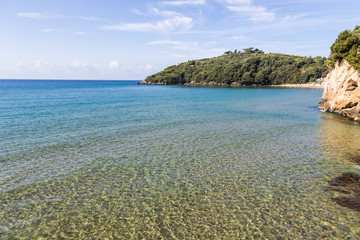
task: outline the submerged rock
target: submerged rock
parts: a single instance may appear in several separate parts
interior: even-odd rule
[[[348,157],[350,160],[352,162],[358,165],[360,165],[360,154],[356,153],[358,154],[349,154]]]
[[[358,184],[360,184],[360,175],[354,174],[356,173],[347,172],[349,173],[345,173],[339,177],[337,177],[334,179],[330,181],[329,180],[329,185],[334,186],[350,187],[349,186],[349,185]],[[359,186],[360,188],[360,185]]]
[[[360,70],[356,70],[345,60],[340,61],[342,62],[337,62],[332,70],[330,71],[325,80],[325,86],[323,95],[322,100],[319,104],[319,108],[323,111],[333,112],[350,118],[360,122]]]
[[[328,182],[329,186],[330,184],[330,189],[340,192],[344,195],[340,197],[331,198],[334,201],[341,206],[349,208],[360,212],[360,175],[354,173],[348,172],[349,173],[345,173],[338,177]]]

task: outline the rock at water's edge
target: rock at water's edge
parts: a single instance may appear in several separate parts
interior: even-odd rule
[[[342,62],[337,62],[334,68],[330,71],[325,80],[325,86],[323,95],[322,100],[319,104],[319,108],[324,111],[333,112],[353,119],[360,122],[360,70],[356,70],[345,60],[340,61]]]
[[[137,83],[137,84],[142,85],[167,85],[164,83],[160,83],[162,82],[156,83],[148,82],[144,80],[142,81]]]

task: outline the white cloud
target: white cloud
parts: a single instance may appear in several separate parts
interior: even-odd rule
[[[151,64],[147,64],[144,68],[145,71],[152,71],[153,70],[153,66]]]
[[[50,28],[46,28],[48,29],[43,29],[42,32],[47,33],[65,33],[73,35],[77,35],[81,36],[90,35],[90,33],[82,31],[78,31],[72,32],[70,30],[64,29]]]
[[[228,10],[236,12],[245,14],[245,15],[249,16],[250,20],[257,22],[264,21],[270,21],[274,19],[276,17],[275,16],[274,12],[268,11],[265,7],[249,6],[228,6],[227,8]]]
[[[275,13],[272,11],[264,7],[254,5],[252,0],[223,0],[227,5],[226,7],[229,11],[236,12],[246,17],[255,22],[272,21],[275,17]]]
[[[125,23],[117,25],[107,25],[100,27],[104,30],[131,31],[134,32],[155,32],[159,33],[166,34],[177,32],[184,32],[190,30],[194,26],[194,22],[191,17],[187,17],[178,12],[166,10],[161,10],[157,8],[149,6],[146,14],[141,12],[138,10],[134,10],[133,9],[134,13],[146,16],[160,16],[164,18],[163,20],[152,22]]]
[[[78,19],[88,21],[106,21],[105,19],[92,16],[71,16],[56,14],[46,15],[41,13],[35,12],[20,12],[16,14],[18,15],[17,16],[24,18],[37,19],[56,19],[67,18]]]
[[[251,0],[225,0],[226,3],[231,4],[236,4],[247,5],[251,5],[253,1]]]
[[[35,12],[19,12],[18,14],[17,12],[17,16],[25,18],[40,19],[44,19],[55,18],[55,16],[49,16],[45,15]]]
[[[149,15],[143,12],[138,9],[134,9],[131,11],[135,14],[142,16],[147,16]]]
[[[147,12],[143,12],[137,9],[133,9],[132,12],[137,15],[144,16],[156,15],[165,17],[174,16],[176,15],[181,16],[181,14],[173,11],[165,10],[160,10],[157,8],[148,6]]]
[[[161,4],[165,5],[176,6],[193,5],[204,5],[206,4],[206,0],[176,0],[174,1],[162,1]]]
[[[133,23],[124,23],[120,25],[111,25],[103,26],[102,29],[105,30],[130,31],[137,32],[155,32],[168,33],[172,32],[185,31],[189,30],[193,27],[194,23],[192,18],[187,17],[183,16],[173,16],[175,17],[168,18],[164,20],[156,22]]]
[[[150,8],[148,11],[149,13],[165,17],[177,16],[181,16],[181,14],[177,13],[178,12],[164,10],[160,10],[157,8]]]
[[[109,68],[111,69],[115,69],[119,68],[120,64],[118,61],[114,60],[109,63]]]
[[[307,13],[303,13],[305,14],[293,15],[287,15],[283,20],[286,22],[292,22],[298,20],[305,19],[303,18],[309,16],[309,14]]]

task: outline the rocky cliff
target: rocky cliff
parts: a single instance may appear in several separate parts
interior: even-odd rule
[[[324,111],[333,112],[353,119],[360,122],[360,70],[355,70],[353,66],[348,63],[345,59],[341,60],[342,61],[337,61],[334,66],[325,79],[325,85],[322,100],[319,104],[319,108]]]

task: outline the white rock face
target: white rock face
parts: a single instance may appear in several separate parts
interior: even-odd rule
[[[324,111],[333,112],[349,117],[357,121],[360,121],[360,70],[356,70],[345,60],[340,61],[342,62],[337,62],[334,67],[327,76],[325,80],[325,85],[322,100],[319,104],[319,108]]]

